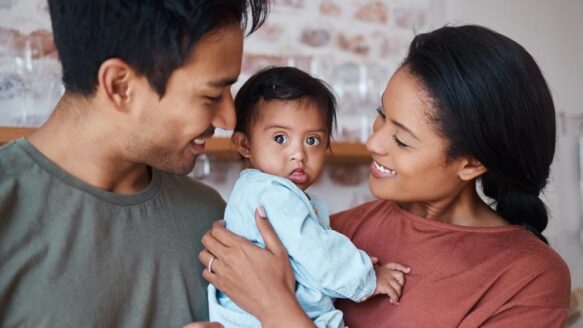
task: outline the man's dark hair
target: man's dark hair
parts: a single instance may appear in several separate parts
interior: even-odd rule
[[[97,0],[48,0],[55,43],[58,50],[63,69],[63,83],[67,91],[90,96],[96,91],[98,70],[104,61],[111,58],[118,58],[124,61],[139,73],[145,76],[154,90],[162,97],[165,92],[167,81],[174,71],[185,64],[199,40],[206,34],[231,23],[240,23],[244,31],[249,25],[249,34],[261,26],[267,16],[268,8],[268,0]]]
[[[306,100],[314,103],[316,107],[325,121],[328,134],[327,146],[329,147],[332,134],[336,126],[336,101],[334,96],[330,89],[325,82],[313,77],[307,73],[294,67],[269,67],[260,71],[247,80],[236,95],[235,102],[237,121],[235,131],[241,132],[249,136],[251,127],[259,115],[257,105],[260,100],[269,101],[275,100],[286,101],[301,101]]]

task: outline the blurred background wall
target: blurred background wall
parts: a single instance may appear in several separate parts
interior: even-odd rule
[[[386,0],[380,1],[358,0],[273,0],[272,12],[264,26],[246,40],[242,76],[234,91],[255,71],[267,65],[289,65],[301,68],[327,81],[339,99],[339,132],[336,139],[341,141],[364,142],[370,133],[374,110],[388,78],[398,66],[406,51],[408,44],[415,34],[448,24],[479,24],[493,29],[510,37],[525,47],[539,64],[553,93],[558,115],[559,132],[556,157],[549,186],[543,196],[551,212],[551,221],[546,233],[552,246],[563,256],[570,266],[574,287],[583,285],[583,246],[581,234],[583,221],[581,191],[581,144],[583,103],[583,0]],[[45,0],[0,0],[0,126],[38,126],[44,121],[63,90],[59,80],[60,70],[50,31],[50,23]],[[309,190],[322,197],[333,213],[372,199],[367,186],[368,165],[345,165],[329,165],[319,182]],[[220,161],[207,156],[200,159],[210,166],[209,172],[194,171],[192,175],[216,187],[226,199],[240,169],[239,163]],[[219,136],[229,136],[229,131],[219,131]],[[573,327],[583,327],[580,319]]]

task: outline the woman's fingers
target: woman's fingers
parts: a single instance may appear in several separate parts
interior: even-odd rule
[[[212,273],[210,272],[205,268],[202,273],[203,278],[208,282],[213,285],[218,289],[222,291],[223,290],[221,286],[220,287],[221,280],[219,279],[218,278],[215,273]]]
[[[284,274],[285,281],[290,291],[293,291],[295,286],[295,278],[292,272],[291,266],[289,262],[287,250],[285,248],[266,217],[264,217],[266,211],[262,208],[255,211],[255,219],[257,227],[266,245],[266,250],[271,252],[280,263],[281,268],[285,268]]]
[[[199,253],[198,258],[200,263],[201,262],[204,266],[208,268],[208,263],[209,265],[210,261],[214,256],[208,250],[204,249]]]
[[[274,306],[280,308],[279,313],[286,312],[290,304],[293,312],[299,309],[302,319],[307,319],[298,304],[294,293],[295,281],[286,250],[281,243],[268,220],[255,213],[256,225],[266,244],[266,248],[261,248],[246,239],[226,230],[221,222],[216,222],[211,229],[202,237],[202,244],[206,249],[199,253],[199,260],[206,268],[202,273],[203,277],[210,283],[227,295],[242,308],[251,313],[261,321],[273,318]],[[212,271],[208,270],[209,263],[212,259]],[[285,299],[283,306],[278,306],[278,302]]]
[[[246,239],[230,231],[225,228],[223,219],[213,223],[213,226],[209,233],[218,241],[222,244],[226,246],[230,246],[235,245]]]
[[[214,273],[220,272],[224,262],[222,261],[217,257],[213,255],[209,252],[206,250],[204,250],[199,253],[199,261],[205,266],[205,270]]]
[[[221,242],[212,234],[212,230],[210,230],[202,237],[201,242],[206,250],[212,255],[219,257],[224,257],[229,248]],[[211,259],[207,259],[208,261],[202,263],[206,266]]]
[[[261,215],[265,215],[265,210],[258,208],[255,212],[255,217],[256,225],[265,243],[266,249],[270,250],[273,254],[279,255],[285,253],[285,249],[267,218]]]

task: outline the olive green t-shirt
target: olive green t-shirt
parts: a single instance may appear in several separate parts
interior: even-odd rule
[[[222,217],[225,204],[220,195],[213,189],[189,178],[172,175],[153,170],[151,183],[144,191],[130,195],[121,195],[94,188],[64,171],[48,159],[23,138],[0,148],[0,327],[49,327],[180,327],[186,323],[208,319],[206,284],[201,274],[204,268],[196,259],[202,247],[200,240],[213,221]]]

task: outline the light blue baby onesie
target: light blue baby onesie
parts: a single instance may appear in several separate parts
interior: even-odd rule
[[[376,278],[370,258],[365,252],[357,249],[347,237],[331,229],[328,212],[323,203],[313,196],[308,196],[288,179],[267,174],[255,169],[247,169],[242,172],[235,185],[225,211],[226,226],[229,230],[250,240],[261,247],[266,247],[255,223],[254,216],[256,208],[261,205],[265,208],[269,221],[287,250],[297,283],[296,295],[303,309],[318,327],[343,327],[342,312],[334,308],[333,302],[335,298],[348,298],[358,302],[372,294],[376,286]],[[212,284],[208,289],[210,321],[219,321],[226,327],[260,327],[260,323],[250,314],[241,309],[225,295],[216,289]],[[252,270],[252,268],[239,268],[243,270]]]

